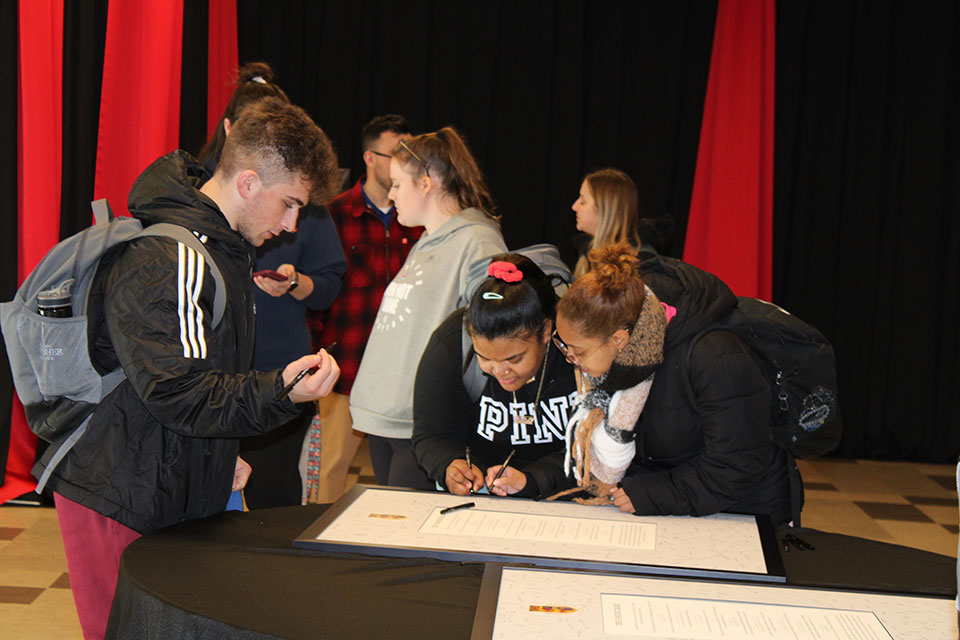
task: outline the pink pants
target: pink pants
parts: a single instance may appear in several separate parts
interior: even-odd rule
[[[121,554],[126,547],[142,535],[117,522],[58,494],[54,494],[57,514],[67,561],[70,583],[79,619],[85,640],[100,639],[104,637],[118,578]]]

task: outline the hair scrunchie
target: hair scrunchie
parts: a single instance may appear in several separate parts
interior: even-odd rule
[[[502,280],[509,283],[519,282],[523,280],[523,273],[514,264],[503,261],[496,261],[491,263],[488,269],[488,276]]]

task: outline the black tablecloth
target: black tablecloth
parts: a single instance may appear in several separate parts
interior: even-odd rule
[[[484,567],[478,563],[455,563],[426,559],[395,559],[292,549],[292,541],[327,509],[325,504],[246,512],[230,512],[153,533],[134,542],[124,553],[107,638],[241,638],[339,639],[390,638],[402,639],[469,638]],[[817,548],[811,552],[793,548],[782,556],[789,585],[948,595],[956,594],[956,559],[904,547],[811,530],[793,531]]]

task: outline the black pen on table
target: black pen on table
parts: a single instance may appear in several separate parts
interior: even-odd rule
[[[465,451],[465,456],[466,462],[468,466],[468,470],[472,468],[470,454],[470,450],[469,446],[466,446]],[[470,483],[470,488],[469,493],[474,494],[475,492],[473,486],[473,482],[471,478]]]
[[[817,548],[813,545],[793,534],[789,533],[784,536],[785,543],[790,543],[797,547],[798,549],[803,550],[809,550],[811,551]]]
[[[470,502],[441,509],[440,514],[442,515],[463,509],[473,508],[476,504],[473,502]]]
[[[312,368],[305,369],[299,372],[290,383],[285,386],[277,395],[277,399],[281,400],[287,397],[297,383],[301,381],[306,375],[317,371],[318,367],[310,367]],[[335,341],[321,350],[329,352],[336,346],[337,342]]]
[[[493,479],[487,487],[488,491],[492,491],[494,484],[501,476],[507,467],[510,461],[515,453],[515,449],[510,451],[510,453]]]

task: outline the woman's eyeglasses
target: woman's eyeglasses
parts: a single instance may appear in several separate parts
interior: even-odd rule
[[[581,366],[590,358],[597,353],[604,344],[609,340],[611,335],[604,339],[603,342],[588,354],[582,357],[578,357],[566,343],[560,338],[556,329],[555,329],[551,337],[558,349],[568,362]]]

